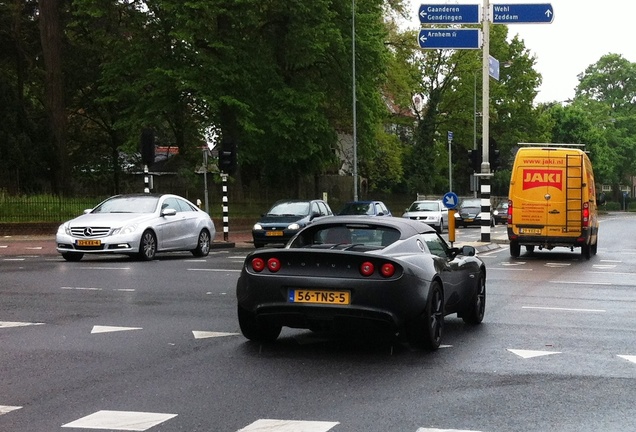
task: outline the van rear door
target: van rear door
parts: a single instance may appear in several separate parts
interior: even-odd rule
[[[519,234],[523,236],[537,236],[562,235],[567,216],[566,207],[566,189],[564,185],[566,161],[563,152],[555,149],[536,149],[532,150],[528,149],[520,158],[517,170],[521,170],[521,188],[515,187],[516,192],[513,198],[515,225],[519,226]]]

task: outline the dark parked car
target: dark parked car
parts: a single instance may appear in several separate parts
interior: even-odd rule
[[[279,200],[256,222],[252,229],[252,235],[255,247],[259,248],[269,244],[285,245],[300,229],[318,219],[334,215],[328,204],[322,200]]]
[[[381,201],[353,201],[345,204],[344,208],[337,215],[356,215],[379,216],[393,216],[385,204]]]
[[[66,222],[59,227],[56,236],[57,250],[66,261],[79,261],[86,254],[123,254],[136,257],[142,260],[152,260],[157,252],[176,251],[191,251],[194,256],[202,257],[208,255],[211,243],[215,236],[215,227],[209,215],[184,198],[169,194],[145,194],[118,195],[109,198],[92,209],[85,210],[85,214]]]
[[[497,206],[493,212],[495,223],[503,224],[507,224],[508,214],[508,208],[509,204],[508,201],[501,201]]]
[[[451,248],[432,227],[417,221],[401,218],[387,218],[356,216],[335,216],[317,221],[303,229],[283,248],[254,251],[247,256],[237,283],[238,319],[243,336],[254,341],[274,341],[279,335],[283,326],[321,331],[370,331],[398,335],[414,345],[434,350],[440,346],[443,334],[445,315],[456,313],[465,323],[475,325],[481,323],[484,316],[486,296],[486,271],[484,263],[476,257],[474,247]]]
[[[456,219],[455,220],[456,226],[460,226],[464,227],[471,226],[481,226],[483,216],[488,217],[488,214],[482,213],[481,210],[481,199],[465,199],[460,202],[460,205],[455,215]],[[491,227],[495,226],[495,220],[492,212],[492,208],[491,206],[490,221],[490,225]]]

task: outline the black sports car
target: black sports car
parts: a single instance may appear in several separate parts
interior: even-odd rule
[[[468,324],[479,324],[483,320],[486,296],[486,267],[476,255],[474,247],[451,248],[433,228],[420,222],[402,218],[383,218],[359,216],[335,216],[317,221],[298,232],[283,249],[260,249],[247,255],[237,284],[238,316],[241,331],[246,338],[256,341],[273,341],[278,337],[283,326],[321,331],[368,330],[396,334],[412,344],[434,350],[439,347],[442,339],[445,315],[456,313]]]

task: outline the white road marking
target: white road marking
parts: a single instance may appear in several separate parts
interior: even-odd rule
[[[130,270],[130,267],[81,267],[78,269],[87,270]]]
[[[245,427],[236,432],[324,432],[328,431],[340,423],[338,422],[310,421],[288,420],[264,419],[260,419]]]
[[[527,263],[525,262],[511,262],[507,263],[503,263],[500,265],[507,266],[517,266],[524,265]]]
[[[102,410],[97,412],[61,426],[60,427],[94,429],[102,429],[132,431],[144,431],[164,422],[177,416],[177,414],[171,414],[125,411],[114,411]]]
[[[40,246],[36,246],[38,247],[25,247],[25,249],[30,250],[41,250],[44,248]]]
[[[241,270],[231,269],[205,269],[189,268],[188,271],[197,271],[216,272],[241,272]]]
[[[480,431],[473,430],[455,429],[449,429],[429,428],[418,428],[416,432],[482,432]]]
[[[3,261],[25,261],[25,258],[4,258]]]
[[[506,350],[525,359],[543,356],[554,354],[560,354],[561,352],[540,351],[536,350],[526,350],[512,349],[508,349]]]
[[[0,245],[1,250],[2,249],[4,249],[8,248],[8,245]]]
[[[23,408],[20,406],[4,406],[0,405],[0,415],[2,415],[8,413],[12,411],[17,410]]]
[[[559,284],[565,284],[586,285],[612,285],[612,283],[608,282],[599,282],[579,281],[550,281],[550,283]]]
[[[143,328],[139,327],[127,327],[107,326],[93,326],[92,331],[91,329],[91,334],[100,333],[112,332],[123,331],[136,330],[140,330]]]
[[[544,264],[547,267],[557,268],[566,267],[571,265],[571,263],[551,263],[549,262]]]
[[[81,290],[96,291],[100,291],[103,289],[101,288],[83,287],[61,287],[61,289],[66,290]]]
[[[612,275],[620,275],[625,276],[636,277],[636,273],[624,272],[611,272]],[[610,272],[604,271],[588,271],[584,273],[597,274],[607,274]]]
[[[618,263],[622,263],[622,261],[620,260],[608,260],[602,259],[599,261],[604,262],[609,262]]]
[[[614,264],[596,264],[592,266],[594,267],[592,268],[607,269],[612,269],[618,267]]]
[[[38,325],[44,325],[44,323],[23,322],[14,322],[0,321],[0,328],[21,327],[25,326]]]
[[[522,306],[522,309],[529,309],[550,310],[564,311],[585,312],[595,312],[602,313],[606,312],[606,310],[596,309],[589,309],[569,308],[549,307],[527,306]]]
[[[512,271],[518,271],[522,272],[529,271],[533,271],[533,269],[531,268],[515,268],[495,267],[488,267],[488,271],[493,270]],[[504,264],[502,263],[502,265],[506,265]]]
[[[211,338],[218,337],[232,336],[239,335],[239,333],[228,333],[220,332],[200,331],[192,331],[193,334],[195,339]]]
[[[636,363],[636,355],[618,355],[618,357],[622,358],[629,361],[633,363]]]

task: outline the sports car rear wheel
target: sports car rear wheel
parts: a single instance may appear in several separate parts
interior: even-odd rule
[[[442,288],[438,281],[433,281],[430,287],[429,293],[425,309],[418,319],[414,320],[409,326],[407,333],[409,340],[411,344],[431,350],[435,350],[439,348],[442,339],[444,323],[444,297]]]
[[[211,239],[210,234],[205,228],[200,233],[197,242],[197,246],[192,252],[193,256],[198,257],[204,257],[209,254],[210,246]]]
[[[465,312],[461,317],[465,323],[474,325],[479,324],[483,321],[485,311],[486,295],[485,279],[484,274],[480,272],[477,283],[477,288],[470,302],[469,306]]]
[[[154,259],[156,253],[157,245],[156,237],[151,230],[145,230],[141,237],[138,255],[139,259],[146,261],[150,261]]]
[[[241,331],[246,338],[253,341],[264,342],[271,342],[277,339],[282,329],[282,326],[272,325],[265,325],[261,323],[258,323],[254,314],[238,306],[238,318]]]

